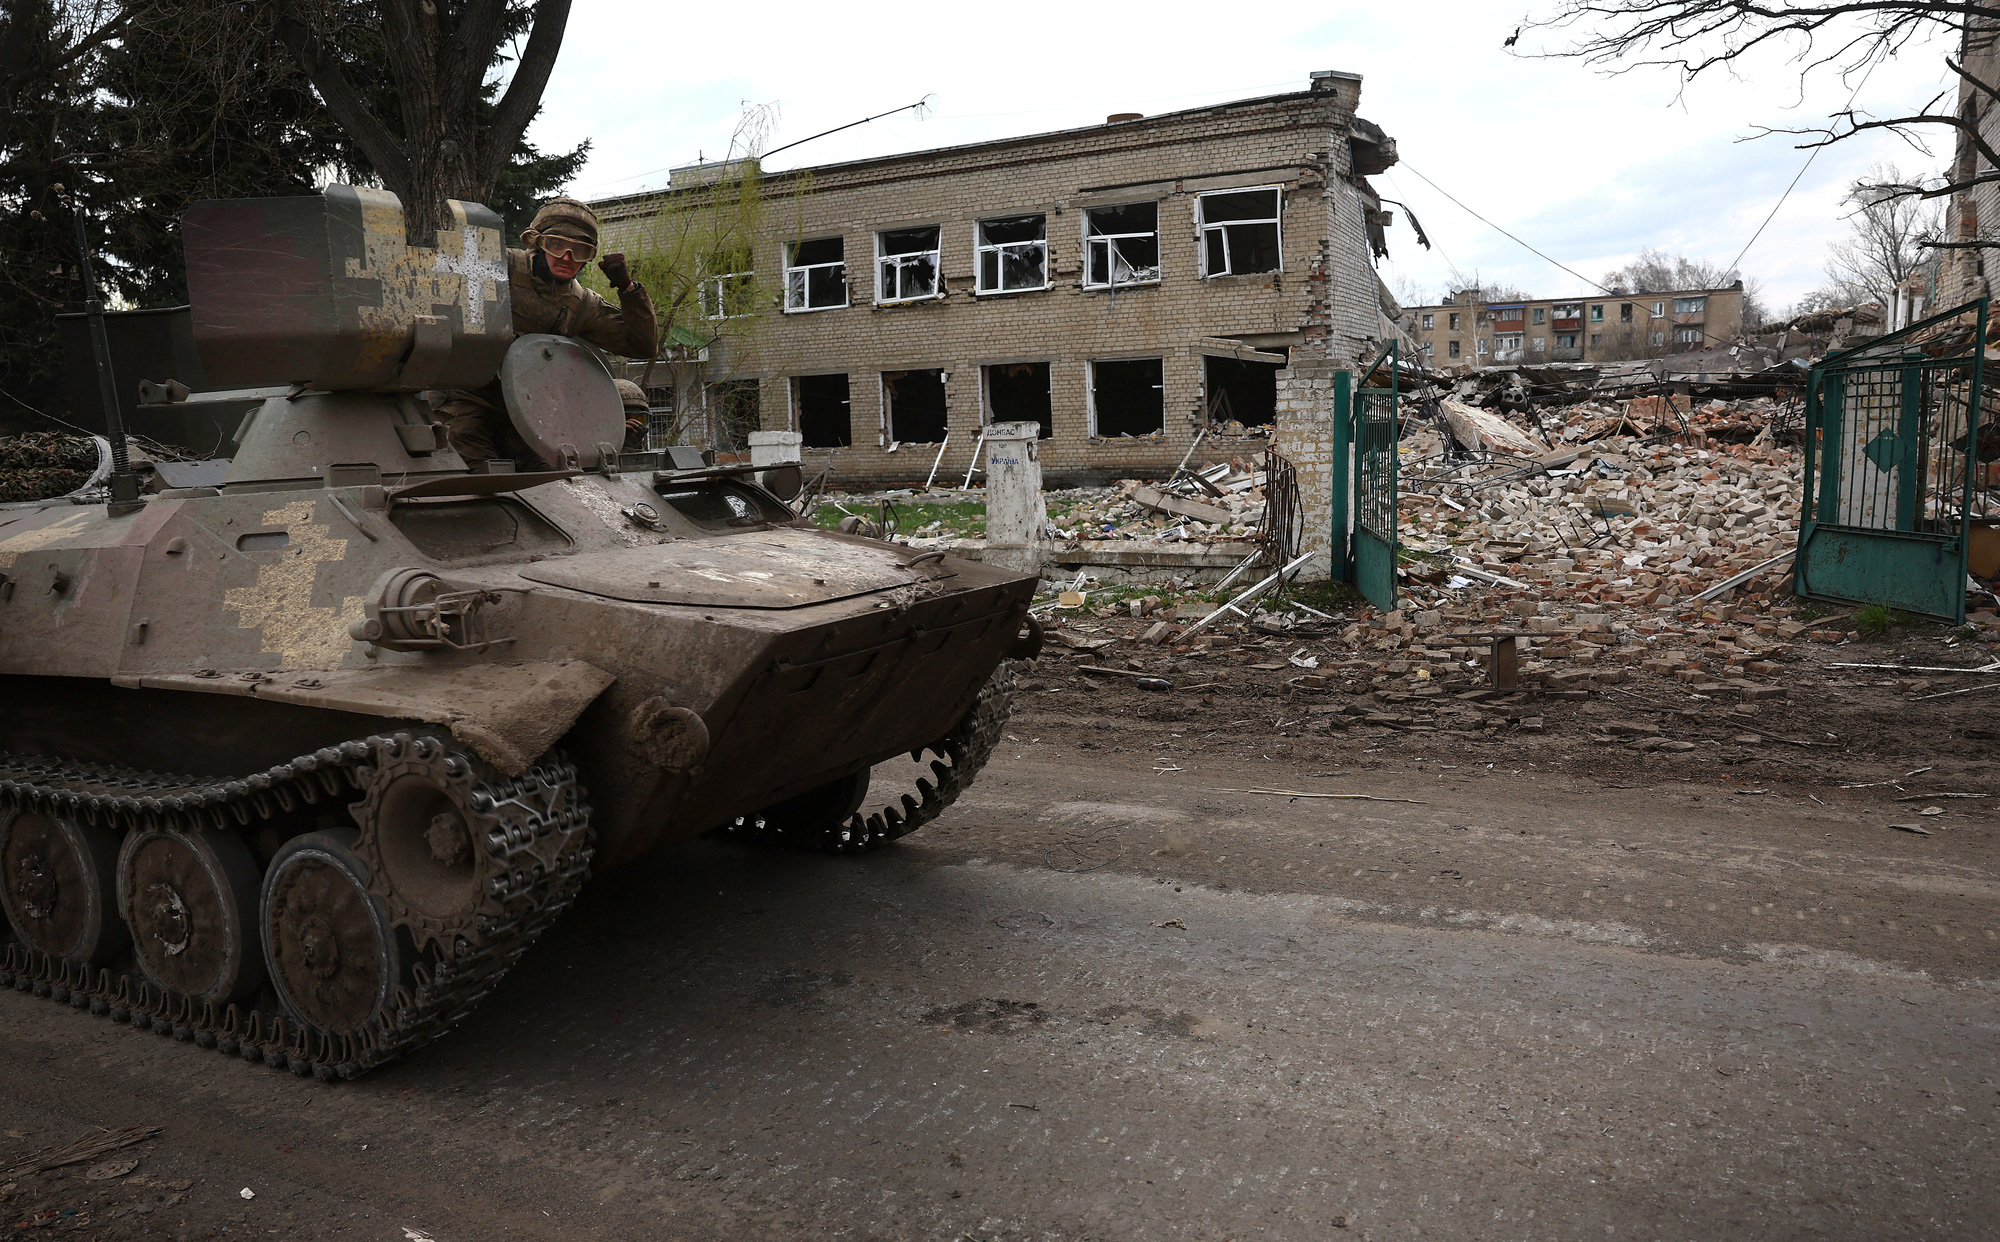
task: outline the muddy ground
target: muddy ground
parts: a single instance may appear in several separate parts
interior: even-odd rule
[[[701,839],[604,877],[490,999],[477,1024],[357,1083],[306,1083],[16,994],[0,994],[0,1164],[118,1126],[163,1127],[161,1135],[70,1169],[0,1176],[0,1237],[677,1238],[1980,1237],[2000,1219],[1993,1130],[1999,1119],[2000,823],[1993,796],[1994,692],[1927,700],[1836,662],[1982,663],[1926,630],[1877,644],[1813,645],[1787,670],[1791,696],[1745,712],[1675,681],[1641,677],[1577,697],[1479,698],[1476,674],[1414,699],[1294,687],[1261,647],[1192,660],[1127,644],[1034,668],[1003,748],[972,793],[917,836],[864,860],[791,855]],[[1178,684],[1159,693],[1075,665],[1131,659]],[[136,1157],[132,1171],[91,1181],[85,1169]]]

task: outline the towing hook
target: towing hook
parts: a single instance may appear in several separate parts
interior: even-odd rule
[[[1027,632],[1017,637],[1008,652],[1010,658],[1027,660],[1038,658],[1044,643],[1044,627],[1037,618],[1030,616],[1026,618],[1028,627]]]
[[[942,561],[947,553],[942,550],[934,550],[922,553],[908,561],[903,563],[904,568],[911,569],[930,561]]]

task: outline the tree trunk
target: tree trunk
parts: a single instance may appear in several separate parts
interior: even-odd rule
[[[337,120],[345,127],[404,206],[407,238],[413,245],[434,246],[450,218],[444,203],[451,198],[485,202],[539,106],[565,27],[571,0],[535,0],[533,27],[511,80],[483,133],[479,121],[486,70],[495,63],[506,0],[463,0],[453,25],[446,26],[438,0],[382,0],[383,42],[397,93],[403,136],[397,139],[371,110],[326,49],[321,37],[281,9],[277,29]]]

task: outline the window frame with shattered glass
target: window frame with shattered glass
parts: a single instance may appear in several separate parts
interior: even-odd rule
[[[1046,213],[1037,212],[982,219],[976,222],[974,230],[976,293],[981,296],[1010,294],[1045,290],[1050,287],[1049,255]],[[1023,270],[1032,272],[1034,283],[1026,283],[1019,279]],[[1004,233],[1031,231],[1034,236],[1008,237]]]
[[[1082,211],[1085,253],[1083,286],[1088,289],[1112,289],[1157,284],[1161,281],[1162,266],[1160,253],[1157,200],[1136,200],[1131,202],[1087,207]],[[1126,231],[1113,232],[1097,230],[1098,216],[1129,212],[1140,208],[1149,209],[1152,216],[1150,229],[1131,229],[1131,221],[1125,221]],[[1134,260],[1143,258],[1148,249],[1151,254],[1151,265]],[[1129,278],[1121,278],[1121,271],[1130,273]],[[1114,225],[1122,222],[1106,220]]]
[[[697,287],[697,300],[701,316],[709,321],[752,317],[756,312],[754,259],[746,247],[738,252],[711,256],[702,263],[703,271]]]
[[[1268,274],[1283,272],[1282,186],[1267,185],[1206,192],[1198,196],[1196,213],[1201,241],[1202,274],[1204,278]],[[1234,209],[1221,206],[1220,199],[1244,199],[1267,193],[1271,198],[1270,216],[1228,216],[1222,219],[1211,219],[1212,211]],[[1261,255],[1268,255],[1269,266],[1249,266],[1260,261]]]
[[[877,305],[884,305],[934,300],[944,296],[944,284],[941,271],[942,225],[920,225],[879,230],[875,234],[876,263],[875,300]],[[915,235],[929,233],[931,243],[928,249],[888,251],[884,248],[892,243],[886,239],[901,235]],[[928,287],[912,293],[907,286],[907,273],[922,273],[928,267]],[[885,297],[885,292],[893,287],[894,293]]]
[[[801,313],[844,308],[852,303],[846,278],[844,236],[803,239],[785,244],[785,313]],[[839,249],[839,259],[802,263],[797,261],[807,247],[822,246],[830,243]],[[816,291],[823,292],[830,288],[838,290],[839,302],[817,302],[813,300]]]

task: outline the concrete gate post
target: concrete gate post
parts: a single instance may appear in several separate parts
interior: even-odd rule
[[[997,423],[986,430],[986,471],[987,544],[984,561],[1020,572],[1039,572],[1043,564],[1048,523],[1038,448],[1039,427],[1035,422]]]

